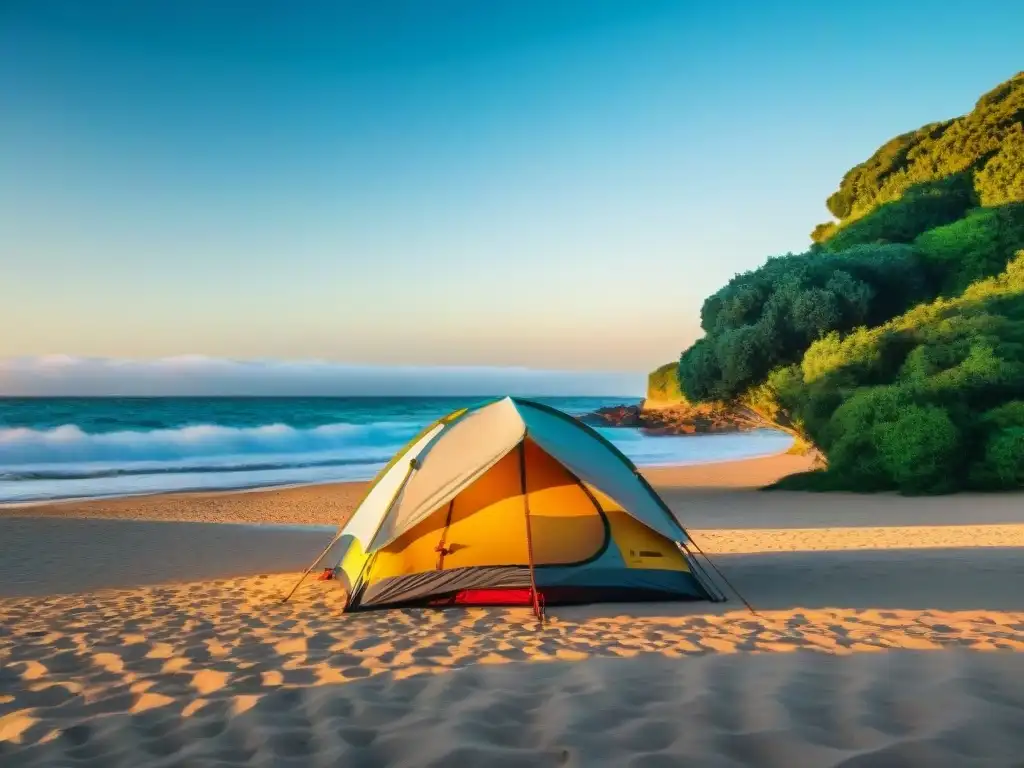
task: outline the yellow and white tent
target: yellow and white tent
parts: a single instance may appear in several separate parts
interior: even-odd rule
[[[664,503],[627,458],[593,429],[552,407],[525,399],[505,398],[474,408],[457,411],[431,425],[399,452],[378,477],[327,553],[335,553],[334,577],[344,583],[349,609],[402,605],[533,604],[537,611],[545,603],[651,599],[715,599],[688,557],[686,532]]]

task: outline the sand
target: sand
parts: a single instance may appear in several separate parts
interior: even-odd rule
[[[349,517],[361,500],[368,486],[367,482],[342,482],[328,484],[242,492],[213,492],[162,494],[147,496],[0,507],[0,517],[29,515],[33,517],[86,518],[190,522],[290,524],[337,526]],[[809,468],[810,462],[802,457],[783,454],[754,460],[646,470],[645,474],[659,487],[695,491],[747,489],[766,485],[788,474]]]
[[[298,522],[307,502],[317,523],[345,508],[360,486],[335,486],[239,494],[182,495],[25,508],[0,515],[0,691],[0,766],[245,765],[456,766],[1022,766],[1024,755],[1024,495],[923,499],[757,492],[743,486],[797,466],[795,456],[764,460],[648,473],[697,540],[758,611],[750,614],[739,602],[553,607],[543,627],[525,609],[406,610],[343,614],[334,582],[307,582],[287,605],[279,597],[331,535],[330,529],[267,524]],[[220,509],[247,525],[202,524]]]

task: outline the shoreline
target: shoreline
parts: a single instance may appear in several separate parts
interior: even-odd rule
[[[383,454],[365,446],[353,455],[351,446],[338,460],[328,460],[318,447],[276,446],[280,453],[268,452],[272,446],[262,443],[227,460],[228,446],[218,449],[225,457],[209,446],[195,455],[170,459],[122,446],[110,455],[94,456],[88,452],[105,446],[84,446],[82,455],[52,448],[49,463],[28,444],[30,453],[18,458],[17,444],[2,446],[0,459],[14,451],[14,462],[0,468],[0,510],[175,494],[240,493],[372,481],[398,448],[388,446]],[[737,461],[768,456],[791,449],[792,438],[778,430],[758,429],[744,433],[651,435],[630,427],[607,427],[613,442],[641,468],[665,467]],[[705,443],[664,439],[664,437],[705,437]],[[82,435],[82,439],[100,440],[102,433]],[[153,451],[162,447],[170,438],[159,438]]]
[[[164,492],[136,495],[18,502],[0,505],[0,519],[10,517],[89,518],[149,521],[197,522],[255,525],[321,526],[341,524],[360,502],[371,481],[359,480],[232,489]],[[810,468],[810,461],[805,457],[782,452],[749,458],[639,467],[642,474],[657,488],[686,488],[758,489],[786,475]]]

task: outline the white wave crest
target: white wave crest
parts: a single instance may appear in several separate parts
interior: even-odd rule
[[[386,453],[405,443],[417,430],[418,424],[379,422],[365,425],[339,423],[300,430],[280,423],[247,428],[230,427],[212,424],[146,431],[122,431],[103,433],[86,433],[76,425],[70,424],[47,430],[24,428],[0,428],[0,472],[23,471],[33,468],[75,465],[108,465],[122,468],[137,464],[207,467],[210,460],[238,464],[248,461],[289,463],[289,458],[306,462],[317,458],[355,458],[359,455]]]
[[[302,430],[280,423],[244,428],[210,424],[158,430],[87,433],[73,423],[46,430],[26,428],[0,428],[0,504],[32,503],[46,500],[129,495],[194,490],[217,490],[369,479],[424,425],[408,422],[377,422],[368,424],[337,423]],[[647,437],[634,430],[605,429],[600,430],[639,465],[690,464],[767,455],[785,450],[792,440],[786,434],[771,431],[702,437]]]

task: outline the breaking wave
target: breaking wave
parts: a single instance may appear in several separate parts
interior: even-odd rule
[[[0,504],[21,504],[63,499],[96,498],[169,492],[227,490],[369,479],[431,419],[361,423],[329,423],[302,429],[281,423],[247,427],[207,424],[146,430],[90,432],[73,423],[42,430],[25,427],[0,428]],[[644,436],[636,430],[619,428],[599,430],[639,466],[702,463],[767,455],[788,449],[790,437],[774,431],[699,437]]]
[[[42,431],[23,427],[0,429],[0,502],[182,490],[234,488],[368,478],[423,426],[412,422],[380,422],[368,424],[328,424],[302,430],[280,423],[248,428],[201,424],[174,429],[88,433],[75,425],[65,425]]]

